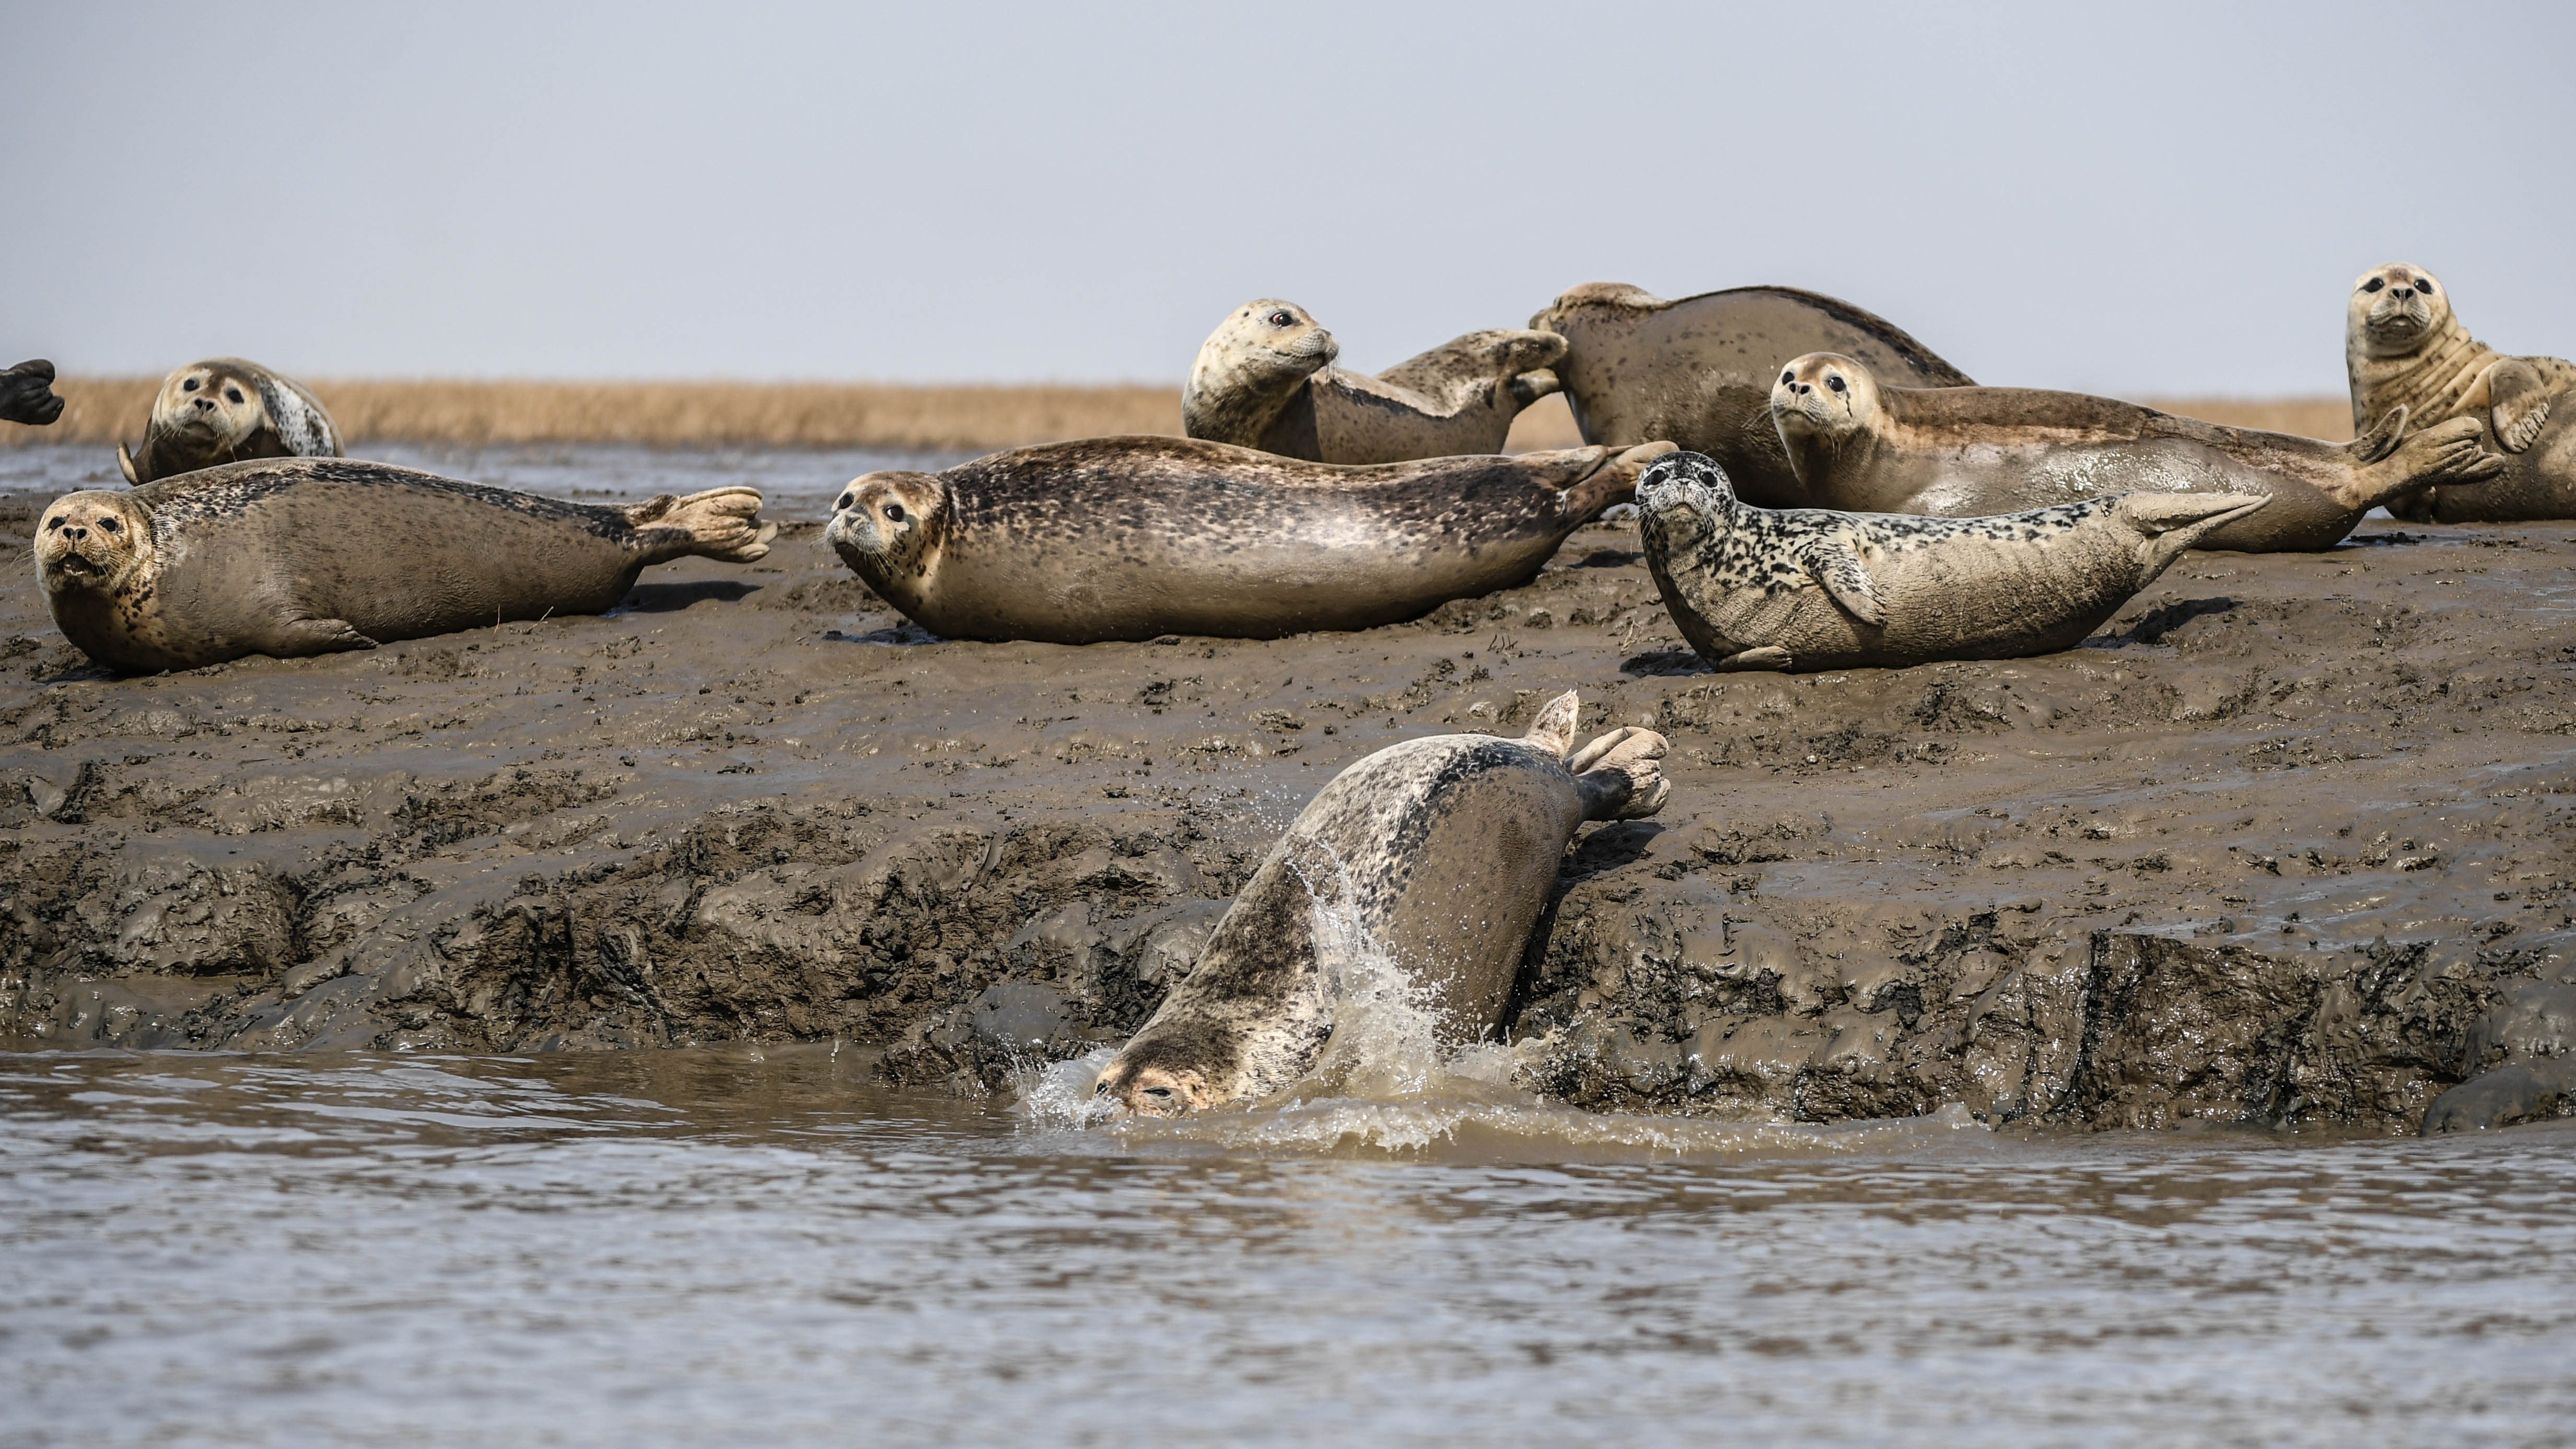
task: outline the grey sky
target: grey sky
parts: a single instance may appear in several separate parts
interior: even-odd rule
[[[0,77],[11,133],[0,349],[82,372],[158,372],[198,354],[236,352],[303,374],[1178,381],[1204,334],[1239,301],[1270,294],[1307,305],[1368,369],[1478,326],[1517,325],[1571,283],[1622,279],[1667,295],[1766,281],[1830,291],[1888,315],[1983,381],[2129,392],[2341,393],[2342,301],[2355,273],[2401,257],[2435,270],[2480,338],[2511,351],[2576,354],[2576,6],[2039,7],[1359,5],[984,8],[970,5],[122,5],[7,2]]]

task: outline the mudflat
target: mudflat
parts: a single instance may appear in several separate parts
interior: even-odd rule
[[[897,1082],[995,1091],[1031,1060],[1092,1052],[1140,1023],[1283,824],[1339,768],[1396,739],[1451,730],[1519,734],[1546,698],[1581,689],[1584,733],[1636,723],[1668,734],[1673,797],[1657,819],[1590,828],[1568,855],[1511,1017],[1528,1086],[1589,1107],[1815,1121],[1917,1114],[1956,1101],[1985,1121],[2152,1127],[2194,1119],[2414,1131],[2450,1088],[2560,1061],[2576,936],[2576,525],[2365,526],[2322,555],[2189,554],[2081,648],[2039,659],[1799,676],[1713,674],[1680,642],[1625,524],[1582,529],[1533,584],[1367,633],[1063,647],[933,641],[882,605],[824,547],[822,510],[851,461],[831,454],[498,450],[421,466],[540,492],[577,478],[636,495],[748,480],[769,488],[782,535],[761,565],[658,567],[612,616],[515,624],[355,653],[121,680],[91,666],[52,629],[25,556],[41,505],[96,471],[95,449],[11,448],[0,463],[0,539],[21,558],[0,590],[0,1045],[509,1051],[828,1039],[882,1051],[876,1070]],[[2558,1096],[2489,1085],[2461,1125],[2553,1113]]]

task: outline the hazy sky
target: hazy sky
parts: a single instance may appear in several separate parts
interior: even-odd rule
[[[2509,351],[2576,355],[2576,6],[1952,6],[1260,5],[990,8],[966,4],[140,5],[0,1],[0,91],[9,125],[0,353],[50,356],[68,372],[159,372],[199,354],[237,353],[306,374],[1178,381],[1203,336],[1235,304],[1265,294],[1303,303],[1343,339],[1346,364],[1375,369],[1473,327],[1517,325],[1572,283],[1619,279],[1668,296],[1765,281],[1825,290],[1886,314],[1982,381],[2126,392],[2342,393],[2342,304],[2358,271],[2401,258],[2435,270],[2478,336]]]

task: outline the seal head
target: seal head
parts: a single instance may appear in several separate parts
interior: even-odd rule
[[[35,554],[42,587],[50,598],[61,599],[79,595],[113,597],[130,584],[153,557],[150,515],[128,494],[103,490],[86,490],[65,495],[47,508],[36,533]]]
[[[2364,272],[2356,281],[2348,303],[2348,346],[2363,355],[2382,359],[2408,356],[2423,350],[2428,343],[2458,329],[2447,294],[2427,270],[2409,263],[2393,263]]]
[[[1196,358],[1182,400],[1187,435],[1237,442],[1264,436],[1297,397],[1307,380],[1339,357],[1339,342],[1302,307],[1277,299],[1256,299],[1234,310],[1205,341]]]
[[[320,400],[300,384],[250,361],[218,357],[189,364],[168,374],[156,398],[142,445],[130,453],[120,443],[119,464],[129,482],[139,485],[224,463],[265,458],[342,456],[337,429]]]

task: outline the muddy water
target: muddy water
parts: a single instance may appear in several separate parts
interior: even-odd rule
[[[14,1444],[1233,1443],[1714,1442],[2068,1444],[2561,1444],[2576,1407],[2576,1133],[2557,1123],[2462,1142],[2209,1134],[1995,1135],[1960,1114],[1844,1127],[1737,1126],[1621,1116],[1527,1109],[1509,1132],[1467,1126],[1407,1150],[1369,1145],[1400,1108],[1346,1113],[1338,1141],[1246,1145],[1251,1119],[1145,1135],[1050,1126],[1002,1103],[886,1091],[856,1051],[811,1047],[501,1057],[117,1054],[0,1057],[0,1257],[12,1285],[0,1313],[0,1440]]]

